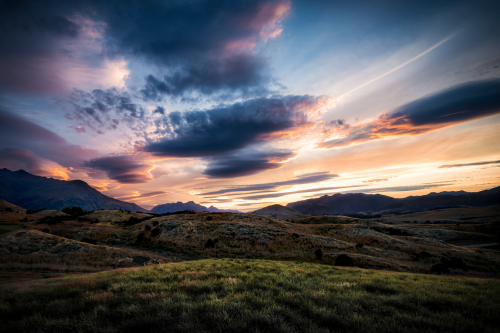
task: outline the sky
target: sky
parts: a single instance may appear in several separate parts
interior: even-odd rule
[[[0,3],[0,168],[22,169],[36,175],[65,180],[80,179],[112,198],[133,202],[147,209],[168,202],[189,201],[225,209],[251,211],[272,204],[282,204],[338,193],[378,193],[398,198],[444,191],[478,191],[500,186],[500,3],[496,1],[277,1],[127,0],[116,1],[8,0]]]

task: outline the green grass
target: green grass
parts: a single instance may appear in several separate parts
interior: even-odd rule
[[[20,229],[24,229],[26,227],[23,225],[17,225],[14,224],[10,225],[0,225],[0,235],[8,233],[12,231]]]
[[[379,272],[349,268],[343,269],[306,263],[229,259],[210,259],[120,271],[110,271],[82,276],[39,281],[27,284],[17,289],[11,287],[0,289],[0,332],[252,332],[497,332],[500,328],[498,317],[500,309],[500,282],[453,278],[441,276]]]

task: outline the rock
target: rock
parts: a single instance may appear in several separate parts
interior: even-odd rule
[[[431,268],[431,272],[439,275],[440,274],[449,274],[451,273],[449,269],[441,263],[440,263],[433,265]]]
[[[320,249],[316,249],[314,253],[315,253],[317,259],[320,260],[322,259],[322,250]]]
[[[344,254],[339,254],[341,255],[338,255],[335,261],[335,266],[347,266],[352,267],[353,265],[353,260],[348,255]]]

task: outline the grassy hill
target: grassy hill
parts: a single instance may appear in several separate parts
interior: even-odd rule
[[[26,209],[20,207],[12,204],[2,199],[0,199],[0,211],[7,211],[5,210],[11,211],[17,213],[26,213]]]
[[[303,214],[291,208],[287,207],[277,204],[268,206],[255,211],[250,214],[263,216],[267,216],[282,220],[286,220],[289,221],[306,217],[309,215]]]
[[[68,277],[35,282],[16,287],[0,287],[0,331],[5,332],[235,332],[477,332],[483,333],[498,332],[500,325],[498,318],[500,281],[464,279],[427,275],[377,272],[352,268],[342,269],[317,264],[255,260],[225,259],[204,260],[84,275],[84,277]]]

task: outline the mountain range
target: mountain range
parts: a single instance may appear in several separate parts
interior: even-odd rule
[[[500,204],[500,186],[492,189],[476,192],[467,192],[463,191],[453,192],[430,193],[422,196],[412,196],[401,199],[379,194],[348,193],[344,194],[338,193],[330,196],[326,195],[319,198],[304,200],[287,204],[286,206],[299,212],[314,215],[323,215],[356,214],[363,213],[367,214],[380,213],[391,211],[412,211],[462,205],[481,207]]]
[[[167,203],[158,205],[150,210],[158,214],[188,210],[199,212],[207,211],[210,212],[225,212],[242,213],[236,210],[222,210],[217,208],[213,206],[208,207],[194,203],[193,200],[185,203],[180,202],[174,203]]]
[[[133,211],[147,211],[136,204],[122,201],[106,196],[90,186],[85,182],[80,180],[66,181],[49,178],[33,175],[23,170],[13,171],[4,168],[0,170],[0,198],[20,207],[33,210],[42,208],[49,209],[61,210],[67,207],[78,206],[85,210],[90,211],[98,209],[119,209]]]

